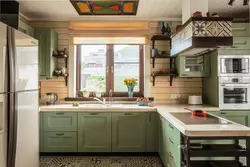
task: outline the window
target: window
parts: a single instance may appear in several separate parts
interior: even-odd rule
[[[126,78],[138,78],[138,84],[134,90],[134,96],[143,96],[144,89],[144,85],[143,56],[143,45],[135,44],[123,45],[125,44],[117,45],[100,45],[92,44],[90,45],[76,45],[77,65],[77,83],[76,87],[78,92],[82,89],[86,89],[90,92],[103,92],[107,97],[109,90],[113,90],[113,96],[119,97],[123,97],[127,96],[127,88],[122,81]]]

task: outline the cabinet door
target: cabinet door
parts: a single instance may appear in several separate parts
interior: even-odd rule
[[[111,113],[78,113],[78,152],[111,152]]]
[[[43,132],[43,147],[42,151],[45,152],[77,152],[77,132]]]
[[[162,146],[163,148],[162,152],[163,150],[163,162],[166,167],[169,161],[168,146],[168,134],[167,130],[168,132],[167,127],[168,125],[166,119],[162,119],[161,122],[162,120],[162,125],[163,137],[162,142],[163,142]]]
[[[250,45],[250,41],[249,37],[234,37],[233,40],[233,47],[232,45],[231,49],[249,49]]]
[[[232,121],[246,126],[249,126],[249,114],[247,112],[241,111],[221,111],[220,116]]]
[[[249,32],[249,23],[233,23],[232,26],[232,31],[233,37],[248,37],[250,35]]]
[[[115,152],[145,152],[146,150],[145,129],[146,131],[145,124],[145,113],[133,113],[129,112],[127,113],[112,113],[112,151]]]
[[[57,43],[58,39],[57,34],[53,29],[49,28],[36,28],[35,31],[35,36],[39,41],[39,74],[43,79],[43,77],[50,78],[53,76],[53,72],[55,69],[57,65],[57,59],[52,56],[54,50],[57,50]]]
[[[45,131],[65,131],[63,132],[70,131],[77,131],[77,113],[65,112],[47,112],[42,114],[42,130]]]
[[[164,164],[165,164],[164,162],[163,147],[163,117],[161,116],[159,116],[159,121],[158,126],[159,126],[158,141],[158,152],[161,159],[163,163]]]
[[[156,112],[154,113],[146,113],[146,151],[149,152],[157,152],[158,144],[158,113]]]
[[[39,40],[39,75],[42,77],[46,77],[46,71],[47,67],[49,68],[46,63],[48,51],[50,44],[49,38],[48,35],[49,37],[49,32],[44,29],[39,29],[41,28],[37,29],[36,29],[35,33],[35,37]]]
[[[210,74],[210,59],[209,55],[205,55],[201,56],[194,57],[186,56],[178,56],[177,59],[177,64],[178,72],[180,77],[208,77]]]

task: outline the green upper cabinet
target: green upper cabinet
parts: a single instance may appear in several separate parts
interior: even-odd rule
[[[188,56],[178,56],[176,61],[179,77],[208,77],[210,74],[210,56],[208,55],[199,55],[201,56],[196,56],[192,57]]]
[[[153,113],[149,112],[151,113],[146,113],[146,151],[149,152],[157,152],[158,144],[158,113],[156,112],[151,112]]]
[[[145,152],[146,150],[146,141],[145,137],[146,131],[146,118],[145,120],[146,114],[144,113],[133,113],[129,112],[127,113],[112,113],[112,152]]]
[[[56,32],[51,28],[36,28],[35,31],[35,36],[39,41],[39,72],[40,78],[52,78],[54,70],[56,69],[57,65],[57,60],[51,55],[53,55],[53,51],[56,51],[58,46],[58,36]]]
[[[78,152],[111,152],[111,113],[78,113]]]
[[[33,28],[21,20],[19,18],[19,21],[18,30],[32,37],[34,37],[34,28]]]
[[[233,23],[232,25],[232,29],[233,37],[246,37],[250,36],[249,25],[249,23]]]
[[[249,126],[249,120],[250,122],[249,118],[250,120],[249,116],[250,116],[248,112],[246,111],[221,111],[220,114],[220,116],[224,118],[240,124],[247,126]]]
[[[65,131],[63,132],[72,131],[77,131],[77,113],[67,112],[44,112],[46,113],[42,113],[41,126],[41,130],[46,131]]]

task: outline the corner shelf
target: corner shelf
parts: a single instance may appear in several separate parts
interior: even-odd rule
[[[153,86],[155,86],[155,78],[158,76],[169,76],[170,78],[170,86],[172,86],[172,84],[173,78],[177,76],[178,74],[173,72],[167,73],[159,72],[155,72],[157,73],[152,73],[151,75],[153,78]]]
[[[53,76],[58,77],[64,77],[65,82],[65,86],[67,86],[68,80],[68,74],[58,74],[55,72],[53,72]]]

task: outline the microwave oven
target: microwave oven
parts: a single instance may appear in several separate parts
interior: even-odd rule
[[[232,76],[241,77],[250,77],[250,55],[243,55],[245,56],[237,55],[234,56],[230,55],[226,55],[221,56],[218,56],[218,76],[221,77],[228,77]]]

